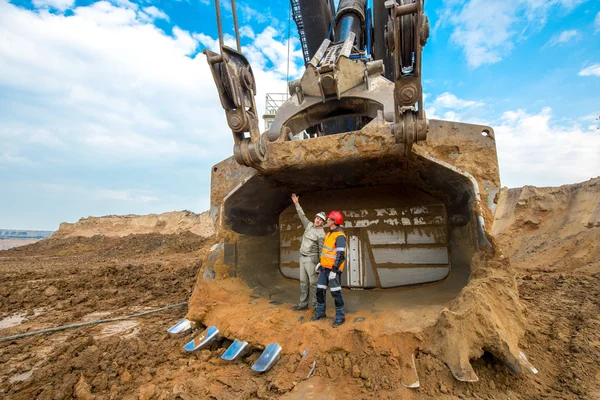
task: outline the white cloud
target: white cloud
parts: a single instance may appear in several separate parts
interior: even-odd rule
[[[195,39],[206,48],[215,52],[219,53],[220,51],[219,41],[218,38],[212,38],[211,36],[200,33],[196,33],[191,36]],[[235,38],[231,35],[226,33],[223,36],[224,41],[224,45],[235,49],[237,46]]]
[[[600,175],[600,158],[598,154],[600,147],[600,132],[596,130],[587,130],[576,124],[572,126],[560,126],[552,123],[552,110],[547,107],[537,114],[531,114],[524,110],[506,111],[494,125],[501,174],[502,184],[511,187],[533,184],[537,186],[556,186],[569,183],[580,182]]]
[[[5,164],[9,166],[14,165],[33,165],[33,162],[31,160],[21,156],[15,155],[14,154],[14,153],[7,152],[3,151],[5,152],[0,153],[0,163]]]
[[[541,29],[546,22],[547,17],[552,9],[565,13],[569,12],[575,7],[587,0],[517,0],[512,2],[481,0],[469,0],[465,2],[453,0],[445,3],[445,7],[441,10],[439,19],[434,28],[435,33],[439,27],[450,25],[453,29],[451,40],[464,50],[468,64],[472,67],[495,63],[499,61],[513,49],[515,42],[522,38],[529,26],[535,26]]]
[[[202,211],[208,208],[208,177],[211,166],[232,154],[233,141],[205,56],[197,53],[200,43],[218,47],[218,41],[204,33],[186,31],[175,26],[170,35],[154,26],[147,16],[163,17],[160,10],[137,9],[128,4],[103,1],[74,8],[70,17],[41,10],[29,10],[0,0],[0,36],[12,39],[0,41],[0,168],[13,171],[35,183],[61,181],[71,186],[76,176],[85,175],[89,185],[106,188],[101,195],[152,203],[152,208],[140,208],[139,212],[167,211],[173,207]],[[286,39],[275,30],[268,29],[255,35],[257,40],[247,45],[258,88],[256,103],[259,115],[263,114],[265,93],[285,91]],[[6,174],[1,174],[0,186],[14,190],[32,191],[21,179],[7,182]],[[70,197],[64,195],[52,214],[56,224],[65,218],[61,211]],[[89,211],[97,214],[131,212],[132,208],[104,210],[102,202],[95,202],[97,208]],[[111,180],[101,168],[118,171],[119,184],[114,186],[96,179]],[[291,61],[301,63],[298,41],[294,41]],[[290,70],[296,75],[300,71],[295,64]],[[55,175],[54,170],[62,170],[63,176]],[[176,196],[172,194],[175,186],[179,188]],[[128,188],[129,193],[121,193],[122,188]],[[235,42],[227,36],[228,43]]]
[[[62,11],[66,9],[71,8],[74,4],[76,0],[33,0],[34,7],[43,8],[53,8]]]
[[[471,107],[475,107],[483,105],[483,103],[475,101],[459,99],[455,95],[448,92],[445,92],[437,97],[434,101],[434,106],[444,108],[462,109]]]
[[[96,196],[100,198],[104,198],[110,200],[116,200],[138,202],[146,203],[147,202],[156,201],[160,200],[157,197],[150,195],[142,193],[129,191],[130,190],[121,190],[101,189],[94,192]]]
[[[479,116],[480,112],[480,107],[484,106],[484,103],[478,101],[461,99],[449,92],[445,92],[435,98],[430,105],[426,105],[426,112],[427,118],[434,119],[440,119],[457,122],[480,123],[485,124],[485,121],[481,121]],[[426,101],[429,96],[424,93],[424,101]]]
[[[245,53],[253,67],[258,66],[262,69],[268,68],[284,77],[286,76],[289,62],[289,70],[290,80],[300,77],[304,69],[304,65],[302,51],[300,47],[300,41],[296,38],[291,38],[289,53],[288,51],[287,38],[272,27],[267,27],[264,31],[256,35],[252,43],[243,47],[243,52]],[[281,91],[286,92],[287,88],[282,87]]]
[[[248,22],[252,21],[256,23],[262,24],[268,22],[272,23],[276,21],[271,14],[269,9],[263,9],[259,11],[252,8],[247,4],[243,3],[238,3],[237,8],[238,15],[240,16],[243,21]]]
[[[0,36],[11,37],[12,41],[0,41],[0,84],[3,89],[0,95],[0,109],[17,111],[0,113],[0,136],[8,130],[20,133],[11,139],[14,147],[13,158],[26,151],[28,142],[56,148],[60,144],[69,158],[84,154],[86,158],[109,158],[113,160],[149,160],[156,156],[174,158],[201,159],[207,157],[207,149],[218,143],[222,146],[220,153],[211,151],[211,161],[230,154],[232,141],[205,56],[188,57],[196,51],[199,42],[212,48],[218,47],[218,41],[205,34],[192,34],[174,26],[172,36],[168,36],[141,17],[133,9],[103,1],[74,9],[74,15],[69,17],[25,10],[0,0]],[[277,92],[284,91],[287,54],[287,44],[274,29],[268,28],[256,36],[256,40],[245,48],[255,72],[259,94],[256,100],[260,112],[264,107],[264,93],[277,87]],[[302,62],[298,42],[291,52],[292,62]],[[293,77],[300,72],[297,64],[290,67]],[[234,45],[234,39],[227,34],[227,44]]]
[[[112,3],[118,6],[130,9],[136,10],[138,9],[138,5],[128,0],[110,0]]]
[[[565,31],[564,31],[559,34],[553,35],[551,39],[547,42],[546,46],[553,46],[555,45],[568,43],[570,41],[579,37],[580,36],[578,31],[576,30],[567,30]]]
[[[580,71],[578,75],[581,76],[596,76],[600,77],[600,64],[595,64],[584,68]]]
[[[253,39],[255,38],[255,34],[252,28],[253,27],[247,26],[249,25],[245,25],[241,27],[240,26],[239,32],[241,37],[247,37]]]
[[[152,192],[144,190],[121,190],[102,188],[87,187],[74,185],[46,183],[36,185],[42,190],[55,193],[69,194],[80,198],[90,198],[104,200],[115,200],[119,201],[143,203],[158,201],[161,200],[152,194]]]
[[[167,21],[170,21],[169,17],[165,13],[154,6],[149,6],[151,7],[144,7],[143,9],[144,15],[145,13],[148,17],[149,22],[150,21],[156,19],[163,19]]]
[[[595,32],[599,32],[600,30],[600,13],[599,11],[596,15],[594,22],[595,30]]]
[[[490,126],[494,129],[500,168],[502,185],[513,187],[526,185],[553,186],[583,181],[600,175],[600,130],[598,130],[598,116],[593,114],[586,115],[574,121],[570,120],[559,124],[552,122],[552,110],[548,106],[536,114],[521,110],[506,111],[498,119],[482,118],[485,112],[484,102],[461,99],[451,93],[446,92],[438,96],[426,110],[427,118]]]

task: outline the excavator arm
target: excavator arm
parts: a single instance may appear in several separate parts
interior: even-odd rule
[[[237,46],[237,51],[224,45],[220,13],[220,0],[215,0],[221,55],[208,50],[204,50],[216,85],[222,106],[225,111],[228,124],[232,132],[234,140],[234,158],[241,165],[259,167],[264,158],[266,150],[264,145],[261,141],[256,104],[255,102],[256,86],[251,66],[241,51],[237,22],[237,15],[235,5],[235,0],[232,0],[232,10],[234,18],[235,31]]]
[[[423,8],[424,4],[423,0],[387,0],[384,4],[389,13],[388,22],[385,28],[385,35],[387,48],[393,57],[394,65],[394,119],[393,132],[397,142],[404,143],[406,153],[411,152],[413,142],[425,140],[428,129],[426,117],[423,105],[422,78],[422,51],[427,41],[429,34],[429,22]]]
[[[326,135],[335,128],[330,121],[342,117],[363,117],[374,119],[380,110],[391,125],[391,130],[397,142],[403,144],[405,157],[410,153],[413,143],[426,138],[428,128],[422,100],[421,63],[422,49],[428,37],[428,22],[423,10],[423,0],[389,0],[384,4],[389,13],[387,26],[375,26],[376,31],[385,29],[386,45],[394,60],[393,85],[384,76],[384,60],[372,60],[370,10],[365,10],[366,0],[341,0],[336,15],[330,18],[331,4],[325,1],[301,0],[299,4],[291,0],[296,11],[294,18],[302,23],[299,29],[305,53],[314,47],[316,34],[323,34],[329,22],[330,30],[306,66],[306,70],[301,79],[289,83],[291,97],[280,109],[267,134],[268,141],[285,140],[318,124],[323,124]],[[267,144],[260,134],[254,97],[256,90],[251,67],[241,52],[237,30],[235,2],[231,2],[238,46],[236,51],[224,45],[220,14],[220,3],[216,0],[221,55],[205,50],[228,122],[234,137],[234,157],[238,163],[263,171]],[[350,131],[361,128],[353,122]],[[315,8],[323,11],[315,14]]]

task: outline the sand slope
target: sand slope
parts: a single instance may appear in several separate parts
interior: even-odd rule
[[[187,231],[203,237],[208,237],[214,234],[213,222],[207,211],[199,214],[188,211],[176,211],[159,214],[139,215],[115,215],[100,217],[94,217],[82,218],[75,223],[62,222],[58,230],[51,237],[55,239],[80,236],[87,237],[98,235],[113,237],[123,237],[132,234],[146,234],[150,233],[169,234],[181,233]]]
[[[505,189],[501,192],[492,232],[517,269],[555,271],[585,269],[589,272],[593,269],[597,270],[600,260],[600,178],[595,178],[585,182],[553,188],[538,188],[530,186],[513,189]]]

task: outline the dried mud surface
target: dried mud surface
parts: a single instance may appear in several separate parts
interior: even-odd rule
[[[166,329],[186,314],[186,307],[176,308],[141,318],[69,330],[0,343],[0,396],[13,399],[52,398],[108,399],[285,398],[378,398],[591,399],[600,398],[600,285],[598,203],[600,192],[597,179],[568,187],[539,189],[527,187],[501,193],[494,232],[506,258],[476,259],[474,269],[482,284],[463,292],[453,307],[464,318],[473,318],[472,330],[485,335],[486,326],[476,326],[478,308],[461,309],[461,297],[478,297],[480,307],[494,306],[494,296],[511,294],[498,289],[515,271],[520,300],[508,299],[507,304],[524,304],[522,326],[524,336],[519,344],[540,373],[536,375],[514,375],[490,353],[474,354],[473,368],[480,382],[471,383],[457,382],[439,356],[446,346],[461,346],[459,333],[442,324],[432,327],[440,341],[427,342],[434,332],[398,337],[386,334],[385,324],[368,327],[370,338],[347,322],[340,331],[333,331],[328,324],[306,323],[296,326],[286,325],[290,315],[288,304],[272,304],[263,299],[253,299],[237,278],[211,293],[216,304],[224,298],[238,298],[240,305],[230,309],[230,326],[221,328],[231,334],[242,328],[254,339],[254,352],[238,363],[225,363],[219,357],[230,342],[219,342],[210,349],[186,354],[181,347],[195,334],[168,336]],[[204,257],[213,241],[186,231],[175,234],[136,234],[120,238],[107,236],[54,238],[23,247],[0,252],[0,273],[4,280],[0,290],[0,337],[60,325],[135,313],[188,300]],[[296,340],[298,350],[318,336],[331,345],[319,354],[315,376],[302,382],[293,374],[301,354],[288,351],[271,371],[259,376],[249,368],[259,354],[264,332],[275,327]],[[418,390],[403,387],[412,377],[403,348],[418,348],[415,361],[421,384]],[[502,320],[503,309],[497,311],[499,325]],[[453,325],[452,316],[443,323]],[[215,313],[207,303],[207,313]],[[213,290],[209,284],[202,290]]]

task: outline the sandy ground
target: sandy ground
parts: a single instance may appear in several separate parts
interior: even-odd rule
[[[314,377],[300,382],[294,373],[301,355],[286,354],[272,370],[262,376],[251,371],[250,365],[259,355],[258,349],[238,363],[228,364],[218,358],[230,342],[220,342],[208,350],[186,354],[181,347],[194,335],[169,336],[165,330],[186,314],[186,307],[179,307],[146,317],[47,334],[0,343],[0,394],[7,398],[155,399],[326,398],[437,398],[536,399],[541,398],[600,399],[600,262],[599,179],[559,188],[521,188],[502,192],[494,230],[498,241],[515,268],[521,303],[526,304],[526,331],[521,346],[540,373],[536,375],[515,375],[488,353],[472,363],[480,382],[466,383],[455,381],[446,366],[435,356],[421,351],[415,357],[421,385],[418,390],[403,387],[404,367],[393,354],[376,354],[365,344],[363,351],[349,353],[339,348],[320,355]],[[188,300],[207,248],[212,242],[206,231],[195,233],[184,230],[163,232],[155,224],[151,231],[118,237],[77,237],[72,227],[68,237],[55,237],[31,245],[0,252],[0,337],[66,324],[135,313]],[[269,304],[272,313],[284,313],[289,304]],[[107,223],[87,219],[87,226]],[[356,348],[361,348],[361,336],[355,335]],[[121,236],[126,232],[127,224],[119,228]]]

